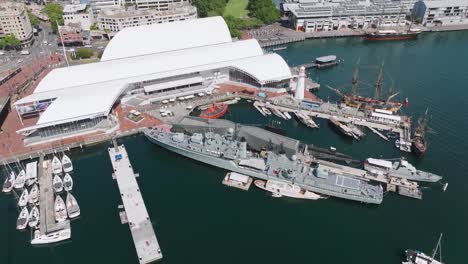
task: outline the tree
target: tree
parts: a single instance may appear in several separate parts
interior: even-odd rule
[[[86,48],[79,48],[75,51],[75,55],[74,59],[86,59],[92,57],[94,53],[92,49]]]
[[[98,28],[97,29],[97,24],[95,23],[90,26],[90,30],[97,30]]]
[[[63,14],[63,7],[57,3],[51,2],[46,5],[43,10],[47,15],[51,24],[51,27],[54,33],[58,33],[57,23],[60,25],[64,25]]]
[[[8,34],[2,39],[0,39],[0,46],[2,49],[9,48],[18,48],[20,45],[21,47],[21,42],[16,36],[12,34]]]
[[[40,22],[39,19],[28,10],[28,16],[32,26],[35,27],[39,26]]]
[[[227,2],[227,0],[193,0],[193,5],[197,7],[197,10],[199,17],[218,16],[223,14],[225,6],[226,6]]]
[[[277,21],[280,17],[280,13],[278,9],[276,7],[272,0],[250,0],[247,8],[249,11],[249,15],[256,18],[260,20],[264,23],[267,24],[271,24]]]

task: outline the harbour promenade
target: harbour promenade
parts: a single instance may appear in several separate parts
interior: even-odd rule
[[[128,153],[123,145],[118,146],[115,140],[113,140],[113,146],[108,149],[110,158],[114,172],[113,175],[117,182],[125,211],[126,216],[134,242],[140,264],[146,264],[160,259],[163,257],[149,216],[137,182],[135,173],[129,160]]]

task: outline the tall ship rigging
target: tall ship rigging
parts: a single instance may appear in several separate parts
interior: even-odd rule
[[[404,40],[415,39],[422,31],[417,28],[411,28],[412,22],[406,29],[406,24],[404,29],[400,29],[402,28],[396,29],[378,29],[381,25],[381,19],[380,19],[375,32],[370,32],[364,35],[363,39],[367,41],[385,41],[400,40]],[[403,11],[404,6],[403,5],[398,17],[397,24],[400,27],[400,18]],[[382,12],[385,13],[385,11]]]
[[[428,123],[428,110],[426,109],[424,116],[420,117],[418,121],[418,125],[415,130],[413,137],[413,152],[414,152],[419,155],[423,155],[426,152],[427,148],[427,144],[426,135],[428,128],[427,121]]]
[[[382,94],[384,71],[384,62],[381,66],[377,78],[375,85],[375,93],[374,97],[367,97],[358,95],[359,71],[359,59],[356,64],[352,80],[352,89],[351,94],[347,94],[340,91],[336,89],[329,87],[331,89],[341,96],[345,105],[351,107],[366,110],[373,111],[377,109],[386,110],[395,113],[400,110],[402,106],[402,102],[393,102],[392,99],[400,93],[396,93],[392,94],[385,99],[382,99]]]

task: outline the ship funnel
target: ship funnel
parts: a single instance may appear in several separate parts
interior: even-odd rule
[[[295,91],[294,98],[297,100],[302,100],[304,99],[305,83],[306,74],[304,65],[300,69],[297,84]]]

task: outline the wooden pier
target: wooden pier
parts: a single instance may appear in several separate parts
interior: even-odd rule
[[[149,216],[146,209],[138,184],[136,180],[136,176],[129,160],[128,155],[124,146],[118,146],[115,140],[113,140],[114,146],[108,149],[114,172],[113,176],[117,182],[125,211],[126,219],[128,222],[137,252],[139,263],[144,264],[159,260],[163,257]]]
[[[54,207],[55,199],[54,192],[52,184],[52,171],[51,164],[50,160],[44,160],[44,156],[40,156],[38,164],[38,181],[40,193],[39,198],[40,222],[39,228],[41,236],[46,235],[57,232],[63,230],[70,230],[70,223],[68,219],[64,221],[56,224],[55,215],[55,211]]]

